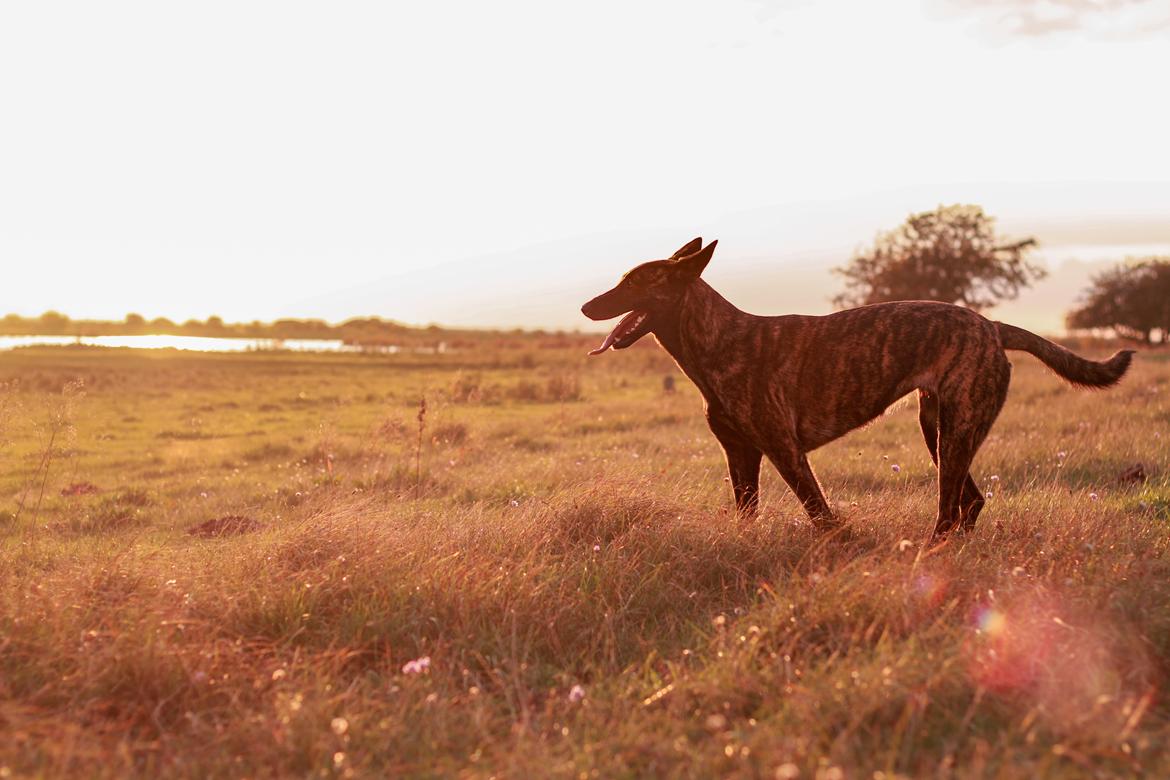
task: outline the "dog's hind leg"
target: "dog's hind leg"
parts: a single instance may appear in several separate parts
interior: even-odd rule
[[[1002,352],[996,352],[977,370],[956,373],[945,393],[939,400],[938,417],[939,510],[935,530],[935,536],[942,536],[957,528],[971,529],[983,504],[983,499],[969,474],[969,469],[977,451],[989,432],[1006,398],[1010,375],[1010,366]]]
[[[938,454],[939,487],[938,512],[934,534],[937,538],[943,536],[959,527],[962,492],[969,475],[969,469],[977,449],[976,437],[973,427],[962,411],[943,407],[940,411]]]
[[[919,406],[919,424],[933,464],[938,465],[939,414],[937,397],[928,391],[920,389],[918,394]],[[968,470],[960,495],[961,528],[967,529],[972,528],[978,515],[984,504],[984,498]]]
[[[769,450],[768,456],[782,477],[800,501],[803,507],[816,526],[827,528],[835,525],[835,518],[818,482],[804,453],[794,448]]]

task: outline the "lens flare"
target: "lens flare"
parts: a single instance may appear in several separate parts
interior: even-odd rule
[[[985,606],[977,610],[975,619],[977,630],[981,633],[993,637],[1001,636],[1007,630],[1007,616],[999,610],[992,607]]]
[[[924,573],[915,578],[913,582],[913,590],[921,604],[933,609],[941,606],[946,599],[947,591],[947,581],[945,577],[939,574],[929,573]]]
[[[1037,713],[1056,728],[1112,735],[1129,716],[1129,709],[1150,687],[1149,659],[1138,635],[1122,630],[1103,615],[1074,608],[1056,589],[1038,588],[982,602],[971,613],[971,633],[965,647],[972,681],[982,689],[995,694],[1028,697],[1035,703]]]

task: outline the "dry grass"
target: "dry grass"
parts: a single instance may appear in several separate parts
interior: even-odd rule
[[[762,518],[745,525],[731,517],[716,444],[705,434],[692,391],[660,396],[662,366],[655,352],[635,350],[576,367],[559,351],[525,365],[439,366],[396,372],[391,360],[344,367],[308,358],[237,370],[222,359],[156,358],[157,385],[102,376],[139,370],[128,356],[96,355],[86,367],[113,390],[91,390],[69,422],[77,436],[45,476],[40,409],[59,409],[58,393],[7,389],[0,437],[7,437],[0,555],[0,767],[15,776],[707,776],[782,777],[1164,775],[1170,772],[1165,691],[1170,664],[1170,424],[1170,366],[1164,356],[1142,355],[1126,384],[1107,394],[1075,393],[1025,359],[1018,360],[1012,399],[977,465],[977,478],[993,495],[975,533],[925,557],[935,487],[910,407],[812,456],[849,532],[824,538],[802,521],[794,498],[769,474]],[[462,391],[472,368],[485,386],[520,387],[573,387],[561,402]],[[52,375],[55,356],[0,356],[0,379]],[[200,538],[187,529],[233,516],[255,517],[245,533]],[[416,499],[414,414],[424,393],[430,404]],[[28,482],[46,485],[39,521],[14,509]],[[1118,483],[1114,477],[1137,461],[1150,477],[1144,484]],[[168,372],[183,372],[195,391],[151,391],[179,384]],[[61,495],[61,489],[84,481],[102,492]],[[167,430],[199,430],[205,438],[157,438]]]

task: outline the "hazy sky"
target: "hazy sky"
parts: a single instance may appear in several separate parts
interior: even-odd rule
[[[375,314],[409,321],[571,327],[588,325],[574,307],[635,261],[665,255],[695,234],[721,239],[712,279],[748,309],[823,311],[837,282],[824,271],[913,211],[957,201],[982,203],[1008,231],[1040,237],[1050,265],[1170,247],[1170,108],[1164,78],[1170,71],[1170,3],[1165,0],[713,0],[709,2],[341,2],[63,3],[40,0],[0,4],[0,310],[34,314],[53,308],[80,317],[160,316],[240,319]]]

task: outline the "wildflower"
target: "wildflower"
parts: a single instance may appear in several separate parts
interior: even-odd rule
[[[893,464],[891,467],[892,472],[897,473],[901,472],[900,471],[900,466],[897,464]]]
[[[1056,454],[1058,459],[1063,459],[1067,456],[1067,452],[1065,451],[1060,451]]]
[[[425,656],[412,660],[403,665],[402,669],[402,673],[407,674],[420,674],[429,670],[431,660],[429,656]]]
[[[989,478],[991,482],[996,482],[1000,479],[998,475],[993,475]]]
[[[568,696],[570,702],[576,703],[582,701],[586,695],[585,689],[579,684],[575,684],[570,690]]]
[[[593,547],[593,551],[596,552],[600,552],[601,548],[599,544],[595,544]]]
[[[344,735],[348,730],[349,726],[348,721],[342,717],[337,717],[332,719],[331,724],[331,730],[338,736]]]
[[[985,495],[988,499],[992,498],[994,494],[993,491],[987,491]]]
[[[1089,497],[1090,500],[1094,501],[1098,500],[1099,496],[1096,492],[1090,492]]]

